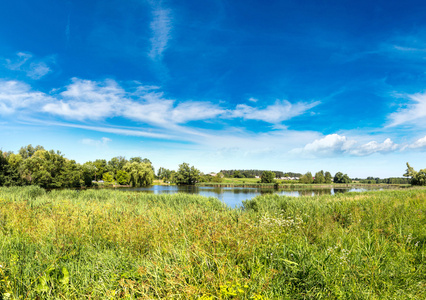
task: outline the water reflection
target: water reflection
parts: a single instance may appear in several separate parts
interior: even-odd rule
[[[327,195],[332,195],[340,193],[353,192],[359,192],[366,191],[366,188],[334,188],[286,190],[251,188],[229,187],[208,187],[186,186],[164,186],[157,185],[153,186],[140,188],[123,188],[119,190],[136,191],[153,194],[169,194],[180,193],[197,194],[208,197],[215,197],[231,207],[241,206],[243,200],[250,199],[258,195],[273,194],[296,197],[304,196]]]

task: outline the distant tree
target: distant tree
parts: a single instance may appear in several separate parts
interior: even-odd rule
[[[220,172],[216,174],[217,175],[213,177],[212,182],[214,182],[221,183],[223,180],[224,175]]]
[[[315,174],[315,176],[314,183],[318,184],[325,183],[325,179],[324,172],[323,170],[320,171]]]
[[[171,170],[161,167],[158,170],[157,177],[162,180],[166,182],[170,182],[172,173]]]
[[[184,162],[185,163],[180,164],[177,172],[176,183],[179,185],[193,185],[197,182],[199,181],[200,175],[200,171],[193,166],[191,167],[190,168],[189,164]]]
[[[246,177],[242,174],[241,173],[241,172],[237,170],[237,171],[234,172],[233,175],[234,178],[244,178]]]
[[[274,183],[275,181],[275,173],[271,171],[263,171],[262,175],[261,176],[261,183]]]
[[[348,176],[347,174],[344,174],[340,172],[337,172],[334,177],[334,183],[351,183],[352,181]]]
[[[325,183],[331,184],[330,183],[332,182],[332,178],[331,173],[327,171],[326,173],[325,171],[325,177],[324,175]]]
[[[309,172],[306,173],[298,179],[300,183],[309,184],[313,183],[313,179],[312,174],[313,173]]]

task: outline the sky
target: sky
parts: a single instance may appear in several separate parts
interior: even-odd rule
[[[65,156],[80,163],[119,156],[132,157],[139,156],[150,159],[156,169],[163,167],[176,170],[184,161],[206,173],[229,169],[255,169],[314,173],[320,170],[346,173],[351,177],[402,177],[408,161],[416,170],[426,167],[426,1],[377,1],[314,0],[298,1],[209,0],[199,1],[109,0],[60,1],[54,0],[15,0],[0,2],[0,150],[17,152],[23,146],[30,144],[61,151]]]

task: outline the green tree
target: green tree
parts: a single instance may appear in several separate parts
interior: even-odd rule
[[[334,177],[334,183],[351,183],[352,181],[347,174],[344,174],[340,172],[337,172]]]
[[[122,156],[116,156],[118,157],[114,157],[109,161],[108,162],[109,170],[113,172],[115,173],[113,174],[117,174],[118,171],[123,169],[125,164],[128,162],[126,158]]]
[[[154,173],[155,176],[155,170],[153,166],[151,161],[147,158],[137,157],[133,157],[131,158],[130,158],[129,162],[134,162],[145,163],[150,164],[152,169]]]
[[[242,174],[241,173],[241,172],[237,170],[237,171],[234,172],[232,177],[237,178],[244,178],[246,177]]]
[[[114,182],[114,173],[112,172],[107,172],[103,174],[102,180],[103,180],[105,184],[110,185],[112,185]]]
[[[157,177],[165,182],[170,182],[171,180],[171,178],[172,172],[168,169],[161,167],[160,167],[158,171]]]
[[[222,183],[221,182],[223,181],[223,177],[224,177],[223,173],[220,172],[216,174],[217,175],[213,177],[212,182]]]
[[[129,181],[129,175],[126,171],[122,170],[118,170],[116,175],[116,179],[118,183],[118,184],[123,185],[127,185]]]
[[[193,185],[200,180],[200,171],[193,166],[191,167],[190,168],[189,164],[184,162],[185,163],[180,164],[176,175],[176,183],[179,185]]]
[[[315,174],[315,176],[314,183],[318,184],[325,183],[325,179],[324,172],[323,170],[320,171]]]
[[[81,170],[82,168],[82,178],[84,182],[84,185],[88,187],[92,186],[92,181],[94,180],[95,176],[96,168],[92,162],[87,162],[83,164]]]
[[[154,179],[154,173],[151,164],[147,163],[139,162],[134,161],[136,162],[129,162],[124,166],[124,170],[128,173],[129,177],[129,181],[133,187],[139,187],[144,186],[151,185]]]
[[[310,172],[305,173],[301,178],[300,176],[299,182],[305,184],[311,184],[313,181],[312,173]]]
[[[419,171],[418,172],[413,169],[409,164],[407,161],[406,166],[407,164],[407,169],[405,174],[402,175],[405,177],[411,177],[411,184],[414,185],[426,185],[426,169],[422,169]]]
[[[327,171],[326,173],[325,171],[325,177],[324,175],[325,183],[331,184],[329,183],[332,183],[332,178],[331,173]]]
[[[275,181],[275,173],[271,171],[263,171],[261,177],[261,183],[274,183]]]
[[[33,147],[30,143],[29,145],[25,147],[21,147],[19,151],[19,153],[23,159],[26,159],[31,157],[39,150],[44,150],[44,148],[43,147],[39,145],[35,147]]]
[[[80,187],[84,185],[85,185],[85,181],[83,169],[81,165],[76,163],[74,160],[70,160],[66,159],[66,160],[61,171],[61,173],[58,177],[57,182],[59,182],[61,186],[66,187]]]

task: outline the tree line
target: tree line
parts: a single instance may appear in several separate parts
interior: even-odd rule
[[[225,176],[223,177],[232,178],[254,178],[258,177],[260,178],[265,170],[221,170],[220,172]],[[292,178],[296,177],[300,178],[299,177],[303,175],[300,173],[291,172],[275,171],[270,171],[274,173],[276,178],[288,177],[292,177]]]
[[[159,178],[172,183],[181,184],[193,184],[197,182],[221,182],[223,175],[220,173],[215,176],[205,175],[193,166],[189,166],[187,163],[182,163],[179,167],[177,171],[160,168],[156,177],[154,167],[148,158],[137,157],[133,157],[128,160],[124,157],[120,156],[114,157],[108,161],[104,159],[99,159],[80,164],[74,160],[66,158],[60,151],[47,150],[42,146],[35,146],[29,145],[21,148],[18,153],[9,152],[0,150],[0,186],[38,185],[44,188],[60,188],[89,187],[97,185],[101,182],[104,185],[130,185],[136,187],[151,185],[155,178]]]
[[[29,145],[20,149],[18,153],[0,151],[0,186],[31,185],[37,185],[46,188],[90,187],[94,185],[98,185],[101,180],[103,185],[111,185],[116,184],[121,185],[142,186],[151,185],[156,177],[166,182],[181,185],[185,184],[190,185],[201,182],[223,182],[223,177],[244,178],[260,177],[260,183],[276,183],[276,177],[298,177],[298,183],[308,184],[351,183],[352,179],[346,174],[338,171],[333,178],[329,171],[317,171],[313,177],[312,172],[302,173],[258,170],[223,170],[219,173],[214,175],[204,174],[194,167],[185,162],[180,164],[177,171],[160,167],[156,175],[153,165],[149,159],[140,157],[133,157],[128,160],[121,156],[114,157],[110,160],[100,159],[80,164],[73,160],[66,158],[60,151],[48,150],[41,146]],[[426,185],[426,168],[416,172],[407,162],[407,170],[403,178],[391,178],[383,179],[370,177],[357,181],[361,183],[377,183]]]

